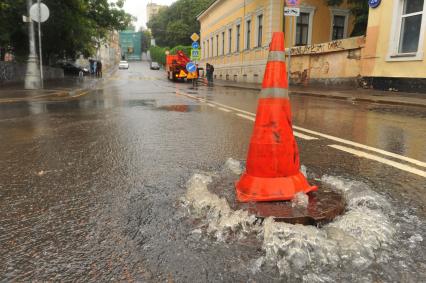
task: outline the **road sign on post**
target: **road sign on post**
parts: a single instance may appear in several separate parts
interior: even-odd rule
[[[194,42],[199,40],[199,35],[197,33],[193,33],[190,38],[193,42],[194,40]]]
[[[187,62],[186,69],[187,71],[191,73],[196,71],[196,64],[193,62],[189,62],[188,64]]]
[[[300,0],[286,0],[285,2],[286,6],[284,9],[284,15],[285,17],[289,17],[290,22],[289,29],[290,37],[289,35],[290,41],[287,59],[288,57],[287,70],[287,77],[289,85],[290,83],[291,61],[291,48],[293,47],[294,29],[296,25],[295,26],[296,17],[300,16]]]
[[[201,56],[199,47],[199,43],[197,42],[200,38],[198,34],[197,33],[193,33],[190,38],[193,42],[191,46],[192,46],[190,57],[191,60],[193,61],[197,61],[201,59]],[[195,72],[197,68],[195,63],[193,62],[191,62],[187,64],[187,70],[190,73]],[[189,66],[191,67],[191,71],[188,67]]]
[[[33,4],[30,9],[30,16],[33,21],[42,23],[46,21],[49,17],[50,16],[50,12],[47,6],[43,3],[35,3],[37,4]]]
[[[192,49],[198,49],[199,47],[199,43],[196,41],[194,41],[191,46],[192,46]]]
[[[300,16],[300,8],[290,7],[285,7],[284,10],[284,14],[285,16],[294,17]]]
[[[30,18],[34,21],[38,23],[38,28],[39,48],[40,76],[41,82],[41,86],[43,89],[44,79],[43,69],[42,52],[42,43],[41,39],[42,35],[41,30],[41,23],[46,22],[50,15],[50,12],[48,8],[45,4],[41,3],[41,0],[37,0],[37,3],[33,4],[30,9]]]
[[[194,61],[199,60],[200,60],[200,49],[191,49],[191,52],[190,59]]]

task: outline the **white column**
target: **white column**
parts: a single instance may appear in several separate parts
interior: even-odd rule
[[[29,12],[32,5],[32,0],[27,0],[27,12],[29,20],[28,24],[29,36],[29,54],[27,62],[27,67],[25,79],[25,89],[37,89],[41,88],[40,72],[38,64],[38,58],[36,53],[34,25],[32,21],[29,16]]]

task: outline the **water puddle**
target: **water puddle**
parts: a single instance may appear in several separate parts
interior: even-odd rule
[[[142,99],[140,100],[125,100],[122,102],[122,106],[127,107],[155,107],[156,105],[156,100],[152,99],[148,99],[142,100]]]
[[[148,107],[152,109],[167,111],[176,112],[191,112],[200,111],[201,108],[200,105],[176,104],[167,104],[161,103],[156,100],[152,99],[148,99],[144,100],[125,100],[122,105],[122,106],[127,107]]]
[[[323,176],[319,182],[343,195],[347,204],[345,213],[323,227],[295,225],[275,221],[271,217],[261,221],[247,211],[241,210],[233,210],[226,199],[212,192],[210,188],[216,179],[229,178],[236,180],[244,167],[236,160],[229,159],[221,171],[215,172],[194,174],[187,183],[187,192],[181,203],[187,210],[190,217],[197,219],[199,224],[193,232],[215,242],[236,242],[251,239],[257,240],[258,246],[252,249],[260,248],[263,252],[263,256],[252,259],[250,269],[254,274],[271,267],[281,278],[301,280],[307,282],[329,282],[343,279],[358,282],[383,281],[420,278],[425,275],[414,268],[409,268],[407,261],[416,261],[410,258],[410,251],[423,242],[423,237],[414,230],[410,238],[402,237],[399,228],[404,219],[398,217],[393,206],[385,197],[377,193],[364,183],[333,176]],[[294,205],[303,205],[306,201],[306,196],[300,195]],[[222,188],[234,194],[232,186]],[[399,246],[406,244],[404,250]],[[404,267],[399,263],[405,261]],[[304,168],[305,175],[308,169]]]
[[[166,105],[158,107],[157,109],[162,110],[176,112],[191,112],[200,111],[201,108],[200,105],[182,105],[176,104],[178,105]]]

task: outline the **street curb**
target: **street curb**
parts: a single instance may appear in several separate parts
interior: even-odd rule
[[[79,88],[72,90],[68,91],[58,90],[53,93],[31,97],[21,98],[8,98],[0,99],[0,104],[16,103],[25,102],[49,102],[47,101],[56,102],[63,102],[72,100],[83,96],[88,94],[92,90],[96,89],[97,84],[113,76],[118,69],[119,68],[113,67],[106,71],[106,75],[104,76],[102,80],[95,80],[88,85],[87,87],[83,88]]]
[[[242,89],[246,89],[259,91],[262,89],[259,87],[260,88],[256,87],[240,86],[236,85],[225,85],[212,83],[215,85],[223,87],[231,88]]]
[[[70,91],[61,91],[51,94],[42,95],[33,97],[19,98],[10,98],[0,99],[0,104],[16,103],[25,102],[41,102],[52,101],[56,102],[65,101],[71,100],[82,96],[88,93],[89,93],[90,88],[79,89]]]
[[[426,107],[426,100],[425,104],[421,104],[413,102],[407,101],[395,101],[384,99],[376,98],[378,99],[347,96],[342,96],[330,94],[326,94],[310,92],[298,91],[293,91],[292,92],[290,88],[289,93],[293,95],[301,95],[321,97],[328,98],[344,100],[359,102],[369,102],[382,104],[399,105],[411,106],[422,107]],[[259,91],[262,89],[259,87],[251,87],[235,85],[228,85],[216,83],[217,86],[228,88],[245,89]]]
[[[101,81],[94,81],[84,88],[78,88],[73,90],[67,91],[59,90],[56,92],[43,95],[33,96],[35,97],[15,98],[8,98],[0,99],[0,104],[8,104],[24,102],[63,102],[72,100],[83,96],[88,94],[92,90],[96,88],[96,85]]]
[[[381,104],[398,105],[410,106],[421,107],[426,107],[426,104],[420,104],[412,102],[406,101],[394,101],[383,99],[378,98],[378,99],[369,98],[355,97],[352,96],[348,97],[336,95],[309,92],[295,91],[290,91],[289,93],[293,95],[302,95],[319,97],[335,99],[351,101],[358,102],[368,102]]]

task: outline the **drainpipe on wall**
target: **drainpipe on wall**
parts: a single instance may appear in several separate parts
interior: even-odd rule
[[[285,1],[284,1],[282,6],[283,8],[283,10],[281,12],[283,16],[282,24],[283,28],[282,31],[285,33],[286,29],[285,31],[286,26],[286,22],[284,14],[284,9],[286,6]],[[287,38],[287,35],[285,34],[285,38]]]
[[[241,59],[242,57],[241,64],[241,69],[240,73],[244,78],[243,73],[244,53],[244,41],[245,39],[246,41],[245,34],[245,25],[246,7],[246,0],[244,0],[243,14],[243,18],[241,22],[242,27],[242,32],[244,40],[243,39],[243,48],[241,52]]]

